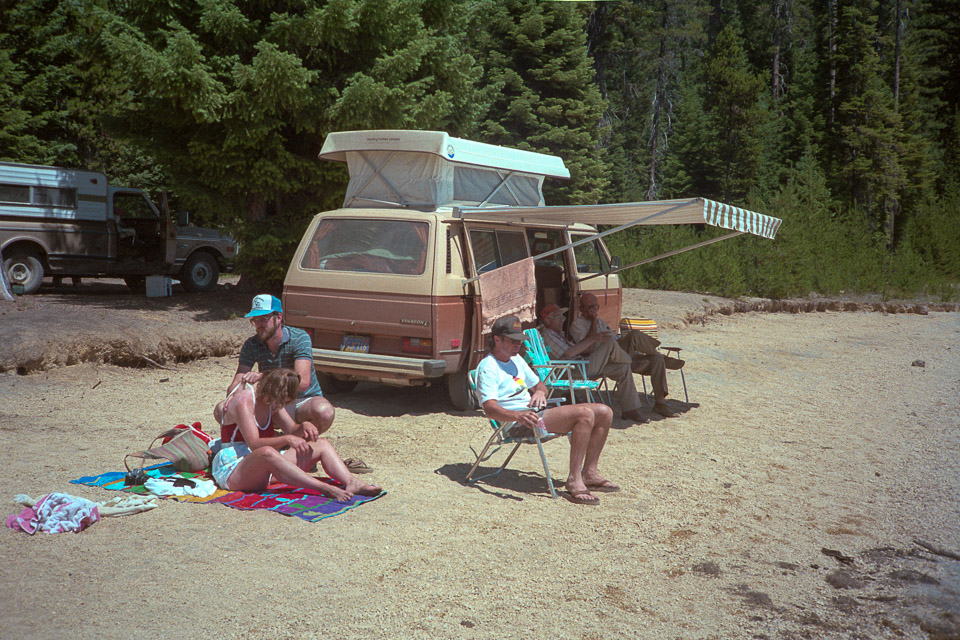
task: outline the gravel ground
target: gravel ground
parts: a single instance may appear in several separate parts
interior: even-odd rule
[[[365,384],[335,400],[337,417],[329,436],[343,457],[361,457],[376,470],[366,478],[389,490],[382,499],[316,525],[270,513],[166,502],[153,512],[101,521],[79,535],[0,534],[2,637],[157,638],[207,637],[230,638],[519,638],[531,635],[560,638],[960,638],[960,358],[960,314],[855,312],[787,313],[735,312],[736,301],[679,293],[630,290],[624,312],[657,317],[665,343],[683,346],[691,404],[684,403],[681,380],[671,371],[671,399],[682,417],[637,426],[616,419],[601,461],[601,471],[625,488],[589,508],[550,498],[534,447],[522,448],[503,475],[472,486],[462,481],[489,432],[479,413],[452,411],[441,388],[397,389]],[[236,364],[231,355],[250,328],[239,318],[249,298],[223,290],[213,297],[136,298],[118,290],[87,297],[60,289],[1,308],[0,447],[12,453],[0,484],[11,514],[13,495],[64,491],[102,502],[113,494],[67,483],[80,475],[122,468],[122,457],[173,424],[198,420],[212,431],[211,407],[222,397]],[[24,352],[76,353],[93,338],[168,366],[117,367],[109,357],[50,357],[29,366],[16,359]],[[567,443],[559,439],[546,447],[551,470],[561,480],[567,474]],[[223,340],[223,353],[168,358],[155,344],[185,354],[215,338]]]

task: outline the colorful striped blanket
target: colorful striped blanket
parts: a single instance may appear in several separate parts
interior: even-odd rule
[[[264,509],[314,522],[326,518],[339,515],[355,507],[383,496],[386,492],[374,497],[354,496],[350,502],[339,502],[315,492],[283,484],[272,484],[265,493],[249,493],[219,489],[209,497],[183,496],[168,496],[181,502],[220,504],[241,510]],[[149,494],[143,485],[127,486],[125,472],[109,472],[98,475],[80,477],[70,483],[140,494]],[[209,471],[193,472],[177,472],[170,463],[144,468],[147,475],[154,478],[210,479]]]

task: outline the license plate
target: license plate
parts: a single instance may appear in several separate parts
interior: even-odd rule
[[[361,353],[369,353],[369,348],[370,340],[369,336],[347,335],[342,336],[341,351]]]

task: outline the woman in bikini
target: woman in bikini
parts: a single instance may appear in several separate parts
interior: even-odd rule
[[[378,487],[363,483],[351,474],[328,440],[313,435],[314,442],[304,438],[303,427],[294,423],[284,407],[296,398],[299,387],[299,375],[292,370],[281,368],[267,371],[258,382],[256,388],[248,384],[239,385],[214,408],[214,417],[221,426],[222,449],[215,456],[212,465],[214,480],[223,489],[253,492],[264,491],[272,480],[316,491],[340,501],[350,501],[354,495],[375,496],[383,491]],[[344,486],[326,483],[307,473],[318,463],[331,478]]]

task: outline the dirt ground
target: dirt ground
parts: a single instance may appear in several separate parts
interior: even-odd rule
[[[590,508],[550,498],[535,448],[524,447],[501,476],[471,486],[462,481],[490,430],[479,413],[453,411],[442,388],[397,389],[364,384],[334,399],[338,415],[329,436],[342,456],[362,457],[376,472],[363,477],[388,489],[386,497],[317,524],[275,514],[165,501],[154,511],[99,522],[80,534],[36,535],[0,532],[0,636],[7,638],[314,638],[612,638],[960,638],[960,313],[905,306],[884,311],[757,312],[770,303],[726,300],[697,294],[628,290],[624,313],[657,317],[665,344],[682,345],[691,404],[684,403],[680,377],[670,373],[672,404],[683,416],[640,426],[616,419],[601,460],[601,470],[624,488]],[[223,285],[216,292],[149,299],[133,295],[118,281],[93,281],[77,287],[45,285],[39,294],[0,304],[0,446],[8,455],[0,486],[9,514],[19,511],[12,497],[61,491],[103,502],[116,494],[68,483],[79,476],[122,468],[122,457],[173,424],[198,420],[213,432],[212,409],[232,377],[238,345],[251,331],[242,318],[251,297]],[[566,476],[568,444],[560,439],[546,446],[551,471]],[[816,302],[779,308],[795,311],[818,307]]]

